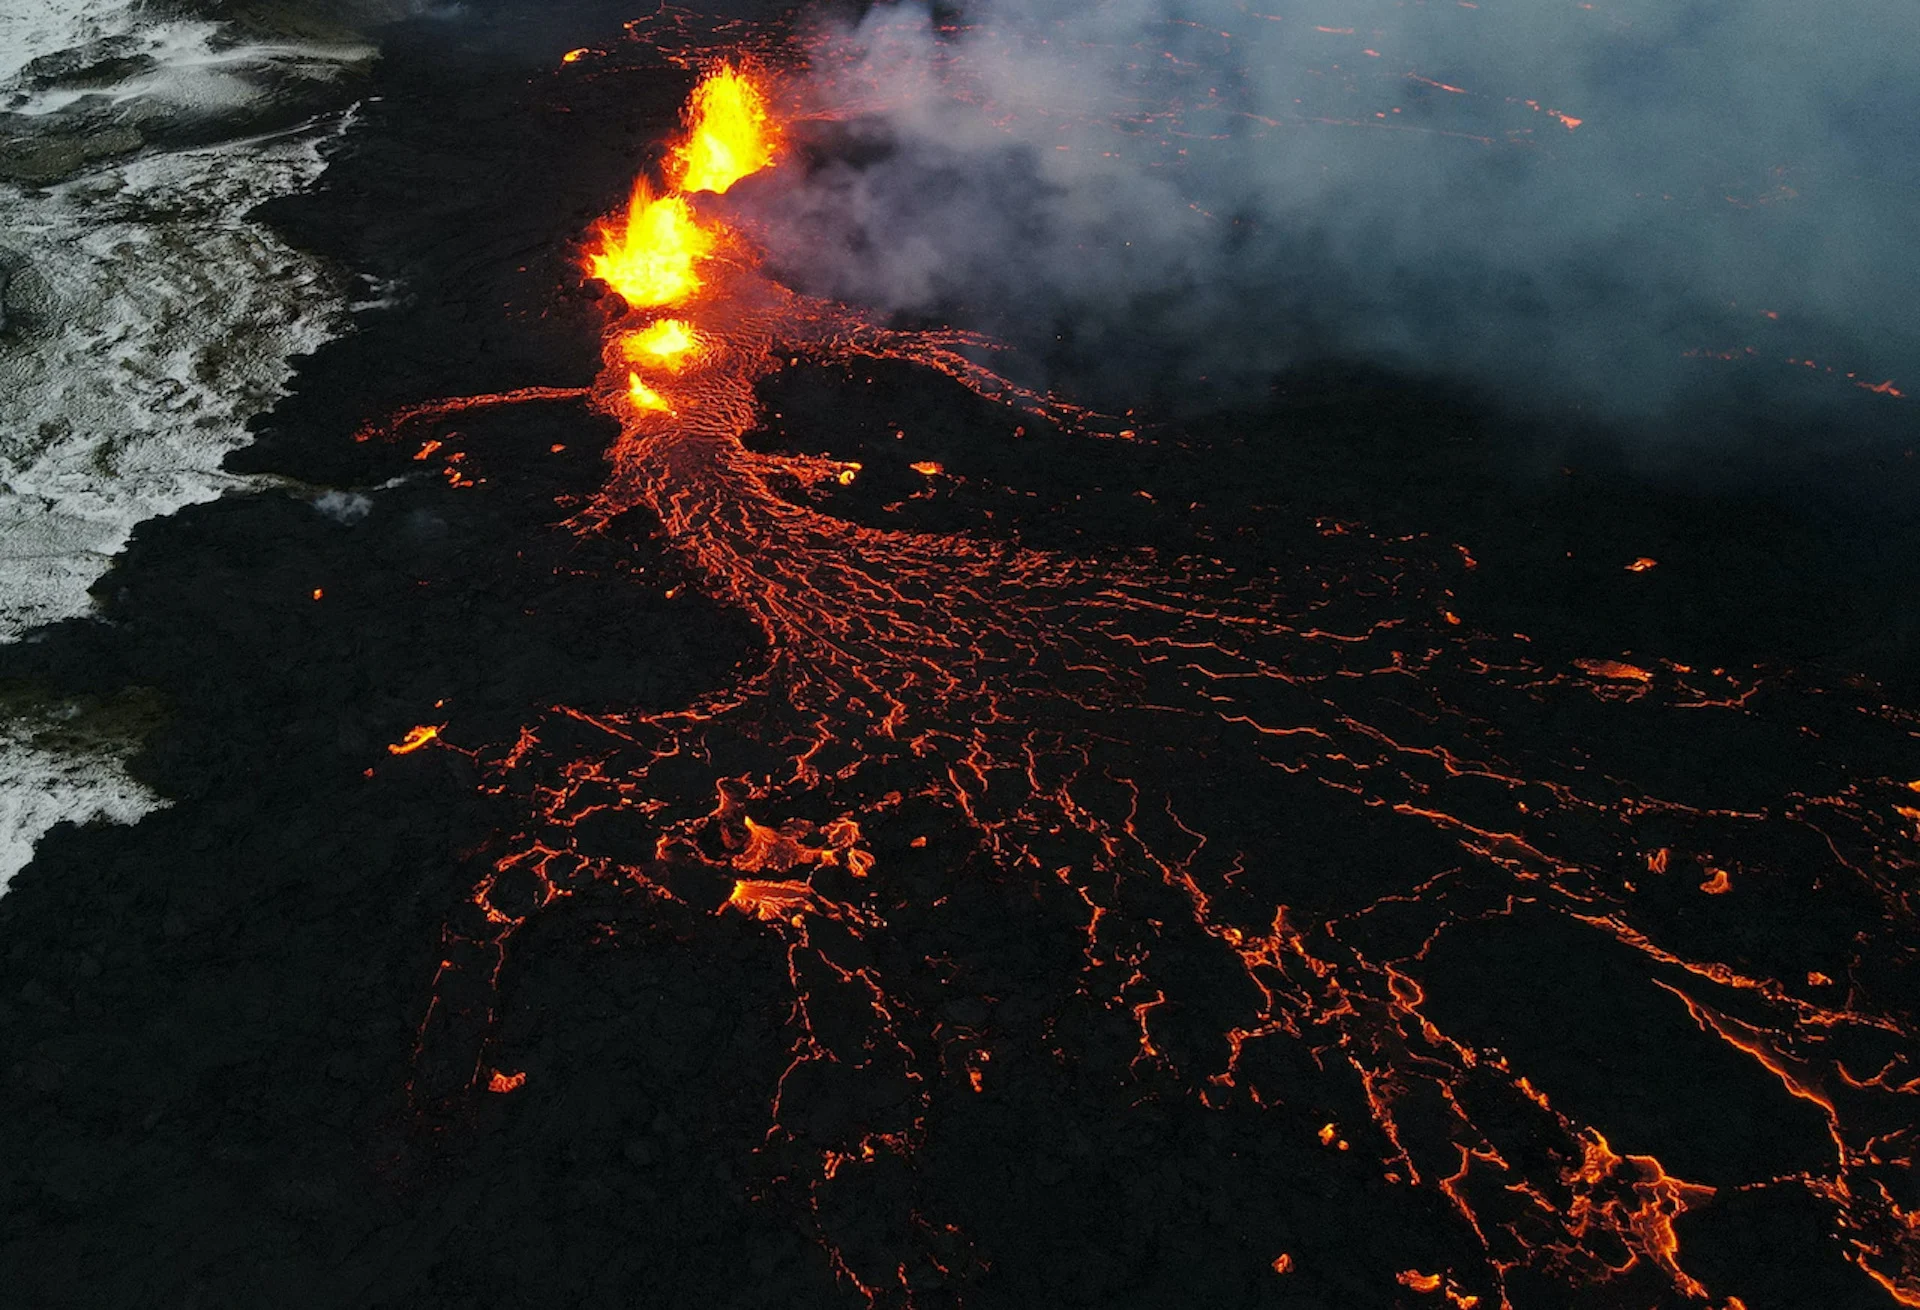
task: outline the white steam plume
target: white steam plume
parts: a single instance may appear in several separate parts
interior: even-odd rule
[[[894,3],[823,36],[800,94],[812,141],[808,168],[775,170],[733,199],[785,274],[809,288],[905,312],[959,312],[1030,347],[1052,348],[1094,382],[1149,384],[1192,404],[1313,356],[1340,355],[1469,382],[1521,410],[1634,420],[1782,408],[1913,404],[1860,390],[1886,381],[1920,398],[1920,4],[1905,0],[1844,0],[1819,8],[1782,0],[1240,0],[1114,0],[1099,4],[974,2],[955,15]]]

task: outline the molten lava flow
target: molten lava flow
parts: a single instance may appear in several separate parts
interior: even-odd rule
[[[695,221],[689,203],[681,196],[654,197],[643,180],[635,186],[624,218],[601,223],[595,231],[599,246],[588,253],[588,270],[634,308],[647,308],[680,303],[699,289],[698,262],[712,252],[715,238]]]
[[[629,362],[672,370],[680,367],[689,353],[695,348],[695,338],[689,325],[684,320],[668,318],[655,321],[646,328],[621,338],[622,351]]]
[[[688,136],[672,151],[673,182],[680,191],[723,193],[741,179],[773,165],[781,135],[770,117],[763,90],[745,74],[728,64],[702,81],[696,88],[688,108]]]
[[[903,1194],[862,1179],[909,1170],[938,1130],[949,1092],[989,1099],[1051,1062],[1131,1106],[1185,1102],[1319,1142],[1387,1194],[1415,1196],[1439,1245],[1367,1271],[1374,1302],[1408,1291],[1454,1307],[1510,1307],[1509,1277],[1582,1289],[1582,1304],[1687,1304],[1709,1295],[1681,1250],[1682,1216],[1728,1192],[1787,1188],[1823,1207],[1848,1260],[1899,1301],[1920,1297],[1920,1218],[1887,1183],[1920,1099],[1920,1049],[1909,1013],[1872,991],[1873,964],[1907,949],[1920,844],[1902,801],[1920,718],[1849,690],[1674,664],[1536,654],[1525,637],[1489,636],[1451,614],[1474,557],[1464,548],[1324,521],[1281,575],[1210,553],[1075,556],[976,533],[882,529],[828,512],[859,463],[745,445],[762,416],[756,387],[794,361],[903,361],[1084,432],[1086,412],[1007,382],[981,364],[993,343],[958,331],[896,333],[850,307],[796,295],[756,265],[740,238],[639,187],[625,218],[603,224],[588,269],[617,292],[590,405],[619,424],[604,481],[569,522],[581,534],[614,533],[635,509],[656,520],[700,589],[759,628],[763,658],[736,683],[670,712],[554,706],[507,744],[469,751],[492,794],[524,798],[528,815],[447,922],[415,1065],[455,1071],[419,1097],[461,1097],[493,1085],[504,960],[531,916],[588,888],[623,887],[690,933],[746,920],[792,995],[760,1153],[770,1196],[787,1197],[846,1285],[875,1305],[925,1304],[992,1258],[917,1200],[890,1250],[855,1250],[838,1215]],[[1815,1165],[1713,1186],[1678,1178],[1626,1131],[1576,1118],[1547,1075],[1453,1029],[1429,997],[1436,954],[1501,923],[1551,924],[1641,968],[1655,998],[1824,1115]],[[1877,773],[1806,765],[1815,780],[1761,806],[1707,771],[1680,797],[1626,780],[1638,756],[1523,730],[1559,715],[1586,726],[1633,714],[1630,735],[1756,732],[1772,752],[1866,722],[1905,752]],[[1844,887],[1886,916],[1837,948],[1775,943],[1758,959],[1662,910],[1674,897],[1733,912],[1749,888]],[[720,190],[773,158],[764,94],[727,69],[697,92],[674,168],[682,190]],[[953,902],[970,898],[996,923],[1010,914],[1065,968],[1001,974],[1035,1012],[1073,1013],[1083,1040],[997,1018],[945,949],[988,976],[993,934],[970,929]],[[1366,833],[1377,845],[1339,877],[1314,876],[1320,833]],[[412,407],[390,424],[453,416],[479,405],[580,395],[535,390]],[[1256,779],[1269,805],[1251,816],[1220,795],[1220,778]],[[884,1091],[870,1098],[819,1091],[828,1075]],[[907,465],[938,489],[952,483],[937,460]],[[1739,1007],[1737,1022],[1664,978]],[[1847,985],[1808,999],[1816,977]]]
[[[1574,664],[1593,676],[1611,681],[1649,683],[1654,676],[1647,670],[1624,662],[1608,659],[1577,659]]]
[[[628,397],[635,408],[644,411],[672,413],[672,406],[660,393],[641,379],[637,373],[629,372]]]
[[[436,725],[419,725],[410,729],[401,742],[392,744],[387,747],[389,754],[402,755],[410,754],[423,748],[437,739],[441,728]]]
[[[795,920],[804,911],[812,907],[813,895],[809,886],[803,882],[784,882],[744,879],[737,882],[725,904],[764,920]]]

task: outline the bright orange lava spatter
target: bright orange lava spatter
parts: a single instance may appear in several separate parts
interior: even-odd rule
[[[701,287],[697,266],[712,251],[714,236],[695,221],[686,198],[677,195],[655,198],[643,180],[636,184],[624,218],[603,223],[598,232],[598,246],[588,257],[588,270],[636,309],[676,304],[688,298]]]
[[[1486,712],[1653,712],[1693,724],[1771,712],[1784,694],[1758,679],[1599,655],[1559,669],[1534,664],[1523,641],[1460,624],[1448,583],[1473,558],[1326,523],[1379,555],[1372,571],[1335,578],[1248,577],[1215,558],[1080,558],[964,535],[885,530],[833,517],[818,502],[860,470],[840,460],[751,451],[741,440],[761,422],[755,387],[791,360],[897,360],[937,370],[987,397],[1079,430],[1094,416],[1001,379],[978,363],[994,343],[959,331],[897,333],[847,306],[799,296],[764,273],[741,238],[700,215],[688,193],[726,190],[780,156],[769,86],[730,66],[700,84],[662,196],[638,185],[626,214],[598,227],[585,271],[617,292],[599,381],[588,391],[536,390],[423,405],[394,416],[388,430],[491,403],[582,398],[620,423],[605,481],[571,524],[588,534],[637,506],[656,516],[706,592],[758,625],[765,661],[739,683],[676,712],[591,715],[562,706],[507,750],[472,750],[496,790],[527,776],[537,812],[448,928],[420,1052],[472,1067],[467,1090],[510,1091],[523,1076],[493,1072],[491,1014],[446,1003],[452,986],[495,988],[514,935],[539,908],[593,880],[672,900],[660,869],[701,868],[733,886],[714,914],[746,916],[777,939],[793,983],[787,1073],[768,1091],[767,1146],[811,1209],[838,1276],[873,1304],[921,1304],[955,1265],[951,1254],[854,1255],[843,1247],[823,1199],[884,1157],[912,1161],[925,1144],[926,1111],[950,1078],[967,1095],[994,1084],[991,1032],[921,1016],[869,950],[906,896],[866,834],[930,805],[945,816],[954,843],[1083,920],[1078,986],[1126,1029],[1141,1092],[1253,1109],[1294,1124],[1267,1050],[1293,1046],[1356,1093],[1354,1120],[1316,1128],[1325,1147],[1372,1154],[1385,1185],[1427,1192],[1452,1213],[1474,1261],[1381,1273],[1383,1300],[1397,1287],[1452,1306],[1507,1307],[1516,1270],[1577,1286],[1620,1285],[1640,1303],[1726,1305],[1688,1266],[1676,1221],[1717,1196],[1564,1109],[1553,1089],[1432,1019],[1421,967],[1453,927],[1541,913],[1636,959],[1692,1023],[1820,1115],[1831,1141],[1819,1166],[1741,1186],[1802,1192],[1824,1207],[1841,1248],[1893,1301],[1920,1306],[1920,1220],[1888,1178],[1912,1166],[1920,1074],[1909,1017],[1848,995],[1777,981],[1664,946],[1640,922],[1638,888],[1735,866],[1724,903],[1764,876],[1772,842],[1812,840],[1840,878],[1908,925],[1920,845],[1889,799],[1905,780],[1862,781],[1834,794],[1792,794],[1768,809],[1661,799],[1571,758],[1508,745]],[[1448,854],[1434,874],[1341,914],[1296,912],[1250,871],[1248,841],[1210,831],[1205,780],[1220,759],[1270,780],[1276,804],[1351,806]],[[826,1063],[910,1088],[893,1121],[824,1147],[788,1130],[796,1071]],[[652,864],[628,868],[579,844],[572,822],[608,808],[645,816],[656,836]],[[1175,1040],[1200,967],[1236,1002],[1206,1040]],[[665,768],[721,760],[758,762],[714,776],[696,799],[660,781]],[[1432,926],[1400,948],[1369,947],[1377,924],[1418,907]],[[542,744],[587,733],[601,748],[578,758],[549,755]],[[509,873],[538,887],[530,907],[497,892]],[[393,750],[457,749],[423,727]],[[1861,1035],[1880,1063],[1866,1068],[1835,1054]],[[1920,729],[1911,714],[1867,704],[1896,733]],[[1147,791],[1140,776],[1192,776],[1186,791]],[[1274,1273],[1294,1276],[1308,1257],[1268,1249]],[[1176,977],[1160,967],[1176,948],[1189,963]],[[935,1216],[914,1215],[916,1228],[951,1233]]]
[[[744,73],[728,64],[704,78],[697,86],[688,108],[689,132],[671,153],[675,185],[680,191],[724,193],[738,181],[773,165],[780,143],[779,129],[771,117],[763,89]]]

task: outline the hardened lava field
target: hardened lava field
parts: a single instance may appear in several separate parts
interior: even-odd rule
[[[752,1192],[799,1215],[845,1290],[875,1305],[954,1304],[1006,1274],[1007,1213],[1077,1210],[1060,1240],[1099,1213],[1122,1234],[1167,1182],[1075,1128],[1084,1171],[1000,1182],[989,1106],[1026,1104],[1036,1082],[1104,1106],[1116,1135],[1179,1104],[1213,1117],[1229,1176],[1275,1163],[1261,1185],[1284,1191],[1325,1170],[1348,1190],[1331,1225],[1240,1198],[1250,1178],[1221,1178],[1186,1241],[1212,1245],[1228,1298],[1283,1298],[1289,1278],[1372,1305],[1413,1297],[1456,1306],[1746,1304],[1689,1259],[1689,1225],[1781,1205],[1818,1222],[1833,1252],[1885,1301],[1920,1305],[1912,1204],[1913,1023],[1903,1006],[1920,784],[1891,771],[1920,719],[1873,694],[1776,670],[1700,668],[1603,649],[1562,661],[1456,613],[1455,590],[1479,565],[1467,546],[1324,519],[1311,549],[1249,566],[1225,548],[1066,550],[1030,546],[985,511],[960,529],[912,528],[910,505],[962,480],[935,459],[910,464],[920,489],[862,519],[836,507],[866,468],[764,439],[763,388],[789,370],[934,370],[1068,441],[1138,442],[1138,432],[995,375],[990,341],[961,332],[900,330],[784,287],[704,200],[783,160],[776,72],[693,58],[706,68],[658,192],[642,179],[625,214],[595,228],[583,271],[609,288],[603,370],[592,387],[464,398],[412,407],[368,434],[436,450],[440,427],[498,402],[578,399],[618,421],[603,480],[568,520],[588,537],[643,509],[705,597],[752,621],[760,652],[717,692],[667,712],[555,704],[498,744],[433,724],[431,747],[470,757],[486,790],[526,805],[525,825],[492,841],[469,905],[450,918],[418,1049],[415,1098],[434,1109],[535,1087],[501,1021],[526,932],[559,901],[615,890],[697,937],[746,920],[786,982],[747,1166]],[[1120,1297],[1140,1253],[1107,1248]]]

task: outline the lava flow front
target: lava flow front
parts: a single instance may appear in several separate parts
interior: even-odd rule
[[[582,396],[619,424],[605,481],[569,521],[579,534],[613,534],[633,509],[655,517],[707,596],[751,619],[764,649],[730,687],[670,713],[552,707],[508,745],[461,745],[458,722],[412,735],[397,751],[463,750],[481,766],[489,792],[527,802],[526,826],[498,842],[467,906],[450,917],[417,1054],[416,1103],[435,1112],[540,1089],[497,1030],[523,930],[558,898],[613,885],[698,927],[744,918],[789,979],[783,1064],[754,1133],[758,1196],[793,1213],[851,1298],[879,1305],[992,1303],[1016,1240],[999,1211],[1031,1185],[1018,1161],[952,1159],[995,1103],[1059,1117],[1085,1171],[1118,1217],[1181,1189],[1218,1198],[1193,1228],[1235,1305],[1293,1285],[1353,1306],[1759,1306],[1749,1290],[1689,1261],[1692,1225],[1778,1203],[1826,1232],[1847,1277],[1883,1304],[1920,1305],[1920,1208],[1911,1186],[1920,1069],[1910,1008],[1894,999],[1920,852],[1904,777],[1828,766],[1811,741],[1834,724],[1897,755],[1920,721],[1865,692],[1590,652],[1580,661],[1541,661],[1527,641],[1458,619],[1453,591],[1475,562],[1463,548],[1330,522],[1286,572],[1248,569],[1215,552],[1046,552],[992,534],[881,529],[831,512],[859,463],[748,446],[763,417],[757,389],[796,364],[880,360],[934,370],[1038,423],[1087,434],[1096,418],[980,365],[992,343],[959,331],[904,332],[782,286],[702,201],[782,162],[772,79],[728,66],[699,84],[661,192],[641,180],[624,215],[597,227],[585,270],[612,291],[600,380],[587,392],[523,392],[420,405],[389,422],[389,434],[489,403]],[[1751,1096],[1780,1145],[1717,1148],[1712,1105],[1652,1108],[1617,1082],[1670,1057],[1707,1070],[1684,1096]],[[1180,1160],[1129,1157],[1126,1124],[1157,1125],[1179,1106],[1230,1129],[1246,1179],[1183,1180]],[[1849,936],[1743,938],[1720,914],[1756,895],[1788,908],[1840,897],[1864,915]],[[1627,1051],[1615,1082],[1594,1078],[1581,1030],[1601,1017],[1673,1039],[1671,1051]],[[1782,754],[1773,792],[1723,794],[1699,742]],[[1116,1107],[1112,1141],[1082,1144],[1070,1097]],[[1479,946],[1505,930],[1534,951],[1493,961]],[[1578,976],[1554,971],[1575,948],[1601,964]]]

